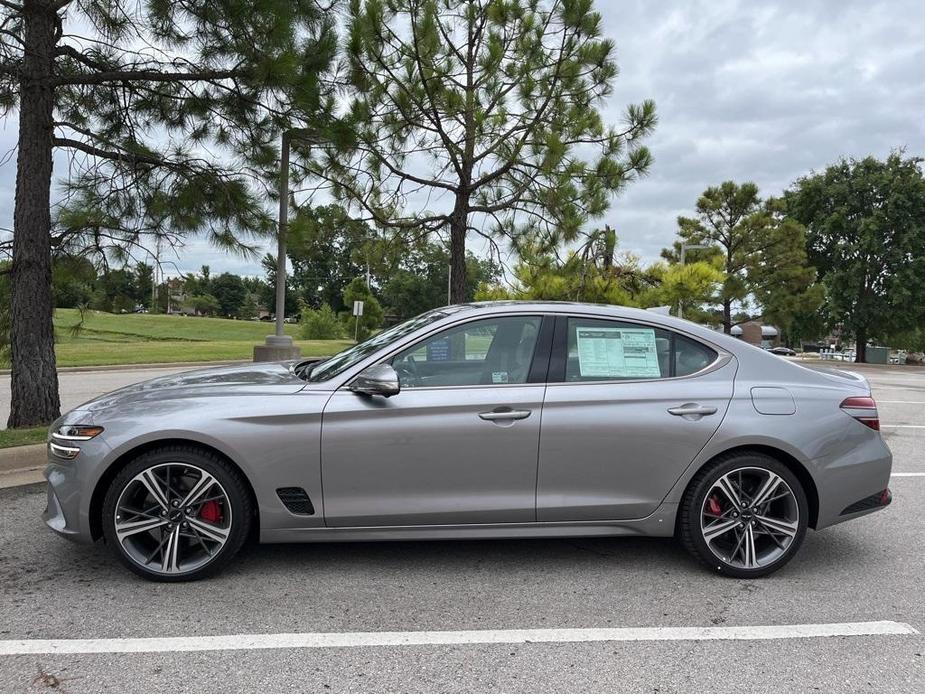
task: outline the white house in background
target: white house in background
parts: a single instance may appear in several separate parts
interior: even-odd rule
[[[758,321],[748,321],[742,324],[734,325],[731,329],[731,335],[748,343],[756,346],[768,348],[780,345],[779,331],[776,327],[769,325],[765,325]],[[721,326],[718,330],[722,330]]]

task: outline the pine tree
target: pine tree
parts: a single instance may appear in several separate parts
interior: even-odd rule
[[[499,237],[515,244],[540,238],[550,246],[572,240],[587,219],[603,215],[612,196],[649,168],[652,156],[640,142],[657,121],[652,101],[628,107],[621,125],[606,124],[598,108],[611,93],[617,72],[613,42],[601,37],[601,19],[589,0],[351,0],[347,69],[355,94],[348,106],[355,137],[344,148],[315,148],[315,160],[306,166],[329,183],[333,194],[361,211],[380,227],[413,237],[437,233],[449,236],[453,301],[463,301],[466,294],[466,244],[469,234],[480,234],[496,242]]]
[[[272,223],[252,183],[275,175],[278,135],[295,120],[303,125],[331,106],[319,76],[333,59],[336,46],[331,15],[314,0],[190,0],[180,3],[163,0],[0,0],[0,112],[19,112],[19,132],[12,254],[11,340],[12,398],[9,427],[47,423],[60,413],[52,329],[51,253],[71,252],[123,259],[160,241],[179,245],[188,234],[201,233],[219,247],[247,250],[255,236],[273,231]],[[50,211],[53,151],[68,154],[67,177],[59,194],[66,203],[53,220]]]

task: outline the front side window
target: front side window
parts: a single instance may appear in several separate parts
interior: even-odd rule
[[[355,345],[325,360],[300,371],[299,376],[310,382],[318,382],[327,380],[338,375],[378,350],[385,348],[415,331],[444,318],[459,310],[461,307],[445,307],[426,312],[404,322],[382,331]]]
[[[568,318],[566,380],[571,382],[655,379],[689,375],[704,368],[715,360],[717,353],[695,341],[667,330],[635,323],[581,318]]]
[[[538,316],[506,316],[470,322],[450,328],[413,345],[393,358],[392,365],[400,377],[401,388],[517,384],[526,383],[542,318]]]

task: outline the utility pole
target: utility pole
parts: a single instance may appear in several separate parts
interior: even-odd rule
[[[294,345],[291,337],[285,334],[284,326],[285,316],[286,270],[286,240],[288,229],[289,191],[289,162],[292,137],[297,137],[307,139],[311,137],[311,132],[303,129],[284,130],[281,137],[281,151],[279,185],[279,214],[277,240],[276,284],[275,301],[276,305],[275,326],[275,334],[266,337],[265,344],[254,346],[254,361],[282,361],[300,358],[300,349]]]

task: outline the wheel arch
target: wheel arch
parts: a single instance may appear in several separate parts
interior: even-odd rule
[[[174,446],[181,446],[200,450],[218,457],[225,461],[239,473],[250,498],[254,510],[253,531],[259,534],[260,517],[256,494],[252,484],[242,467],[224,452],[201,441],[175,437],[144,442],[125,451],[115,458],[98,479],[92,493],[88,511],[91,537],[95,541],[102,537],[102,508],[107,489],[113,480],[124,467],[140,455],[159,448]]]
[[[770,445],[749,443],[729,448],[715,454],[696,469],[686,484],[683,493],[685,494],[699,472],[719,458],[737,454],[760,453],[770,456],[783,464],[795,475],[805,491],[809,510],[808,526],[815,529],[818,521],[819,505],[819,494],[814,480],[808,469],[800,460],[784,450]]]

